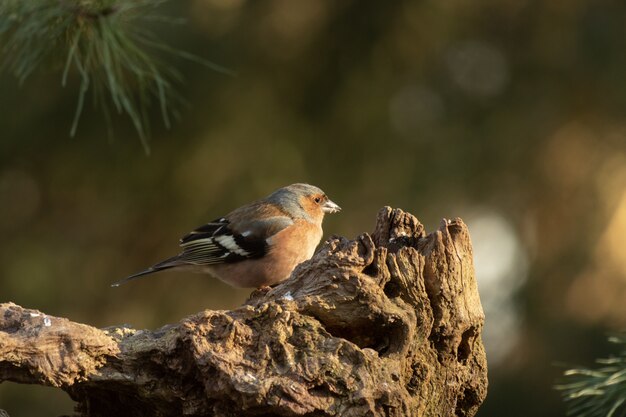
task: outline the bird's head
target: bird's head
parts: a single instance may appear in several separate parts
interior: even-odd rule
[[[284,208],[287,212],[295,218],[305,218],[320,225],[325,213],[336,213],[342,209],[339,206],[328,198],[326,194],[319,188],[310,184],[297,183],[279,189],[269,196],[268,200],[273,202]]]

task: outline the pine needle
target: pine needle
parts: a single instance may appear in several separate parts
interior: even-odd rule
[[[609,417],[626,416],[626,334],[611,337],[608,341],[620,345],[622,349],[618,356],[597,360],[599,367],[595,369],[583,368],[575,368],[564,371],[562,383],[554,387],[561,392],[563,398],[567,405],[567,415],[577,417]]]
[[[0,69],[14,74],[21,83],[42,66],[54,65],[58,57],[63,57],[59,65],[63,70],[61,76],[61,85],[65,87],[69,77],[76,73],[80,80],[77,104],[70,130],[71,137],[76,134],[79,120],[82,114],[86,95],[91,92],[94,96],[94,105],[102,110],[106,124],[110,128],[110,106],[118,113],[129,117],[146,151],[149,152],[148,139],[148,109],[156,100],[165,126],[169,129],[172,116],[176,116],[173,106],[183,101],[173,88],[182,78],[175,69],[158,60],[153,53],[161,52],[197,63],[220,73],[234,75],[228,69],[196,56],[165,44],[146,28],[148,24],[181,24],[181,19],[160,15],[159,8],[168,0],[2,0],[0,4]]]

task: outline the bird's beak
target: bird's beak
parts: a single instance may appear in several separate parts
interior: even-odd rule
[[[322,211],[325,213],[333,213],[338,212],[342,209],[337,204],[330,200],[327,200],[322,206]]]

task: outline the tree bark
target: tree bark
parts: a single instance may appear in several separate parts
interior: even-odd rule
[[[384,207],[379,213],[374,233],[349,240],[335,236],[325,243],[312,259],[298,266],[290,279],[266,292],[255,291],[244,305],[232,311],[207,310],[153,331],[119,327],[100,329],[51,316],[10,303],[0,304],[0,379],[60,387],[77,402],[77,414],[84,416],[425,416],[473,416],[487,394],[487,366],[481,335],[484,318],[475,280],[470,239],[466,225],[459,219],[443,220],[438,230],[427,236],[417,218],[401,210]]]

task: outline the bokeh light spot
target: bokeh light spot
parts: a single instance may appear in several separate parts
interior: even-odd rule
[[[472,95],[490,97],[501,93],[509,81],[509,71],[507,62],[502,52],[495,47],[483,41],[466,41],[449,48],[446,59],[449,74],[455,84],[467,93]]]
[[[423,86],[415,85],[407,85],[402,88],[393,95],[389,104],[389,113],[391,126],[398,132],[404,135],[409,135],[415,138],[419,138],[417,134],[422,127],[434,124],[442,118],[444,111],[444,105],[441,96],[436,92]]]
[[[474,250],[475,269],[482,303],[486,317],[485,327],[483,337],[490,364],[501,362],[515,345],[519,328],[520,318],[513,301],[514,292],[527,280],[527,257],[520,243],[518,235],[511,223],[502,215],[490,209],[476,211],[474,215],[470,215],[467,222],[470,232]]]

